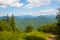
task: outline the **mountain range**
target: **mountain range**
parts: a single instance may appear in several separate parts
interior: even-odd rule
[[[24,30],[27,26],[32,25],[34,28],[35,29],[43,25],[55,23],[56,21],[56,16],[55,15],[51,15],[47,16],[48,15],[45,15],[41,16],[15,16],[15,20],[16,24],[17,25],[19,29],[23,29]]]
[[[43,25],[55,23],[56,21],[56,16],[55,15],[51,15],[47,16],[49,15],[45,15],[41,16],[43,15],[39,16],[34,16],[27,15],[23,16],[15,16],[15,22],[18,29],[19,27],[19,30],[24,30],[27,26],[31,25],[31,26],[35,28],[33,29],[35,29]],[[2,16],[1,18],[0,16],[0,20],[2,18],[6,18],[6,16]]]

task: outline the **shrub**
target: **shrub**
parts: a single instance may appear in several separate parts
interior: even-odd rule
[[[25,40],[46,40],[44,38],[35,36],[27,36],[26,35]]]

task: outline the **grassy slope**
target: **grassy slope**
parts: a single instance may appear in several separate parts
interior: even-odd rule
[[[46,38],[50,36],[52,36],[52,34],[40,32],[34,31],[30,33],[18,33],[14,32],[16,33],[12,32],[0,32],[0,40],[24,40],[24,37],[27,36],[36,36]]]

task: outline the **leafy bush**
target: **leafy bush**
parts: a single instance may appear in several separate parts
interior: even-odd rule
[[[41,27],[36,30],[41,31],[48,33],[57,34],[57,32],[56,23],[53,23],[53,24],[41,26]]]
[[[32,32],[33,31],[33,27],[30,25],[26,27],[25,32]]]
[[[25,40],[46,40],[44,38],[35,36],[27,36],[26,35]]]
[[[5,21],[0,21],[0,31],[11,31],[12,29],[10,25],[8,23],[7,25]]]

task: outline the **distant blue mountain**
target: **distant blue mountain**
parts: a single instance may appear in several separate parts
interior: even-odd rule
[[[56,19],[56,15],[46,15],[45,17],[52,19]]]
[[[52,19],[56,19],[56,15],[47,15],[35,16],[27,15],[23,15],[25,16],[15,16],[15,18],[26,19],[33,18],[44,17]],[[1,16],[0,18],[6,18],[6,16]]]
[[[35,29],[43,25],[55,23],[56,21],[56,16],[55,15],[51,15],[47,16],[49,15],[45,15],[41,16],[43,15],[39,16],[33,16],[28,15],[24,16],[15,16],[15,21],[18,29],[19,27],[20,30],[24,30],[28,25],[32,25],[34,28]],[[4,17],[0,17],[1,18],[6,18],[6,16],[2,16]]]
[[[35,29],[38,28],[39,26],[46,25],[46,24],[51,24],[56,22],[56,16],[47,16],[47,15],[44,15],[44,16],[37,16],[37,17],[36,16],[22,16],[22,17],[20,16],[15,17],[16,24],[18,26],[19,29],[23,29],[24,30],[28,25],[32,25]],[[23,17],[23,18],[22,17]]]
[[[28,18],[35,18],[36,16],[25,15],[23,16],[15,16],[15,18],[27,19]]]
[[[15,16],[15,18],[27,19],[32,18],[37,18],[40,16],[33,16],[29,15],[25,15],[23,16]],[[40,17],[44,17],[52,19],[56,19],[56,15],[41,15]]]

